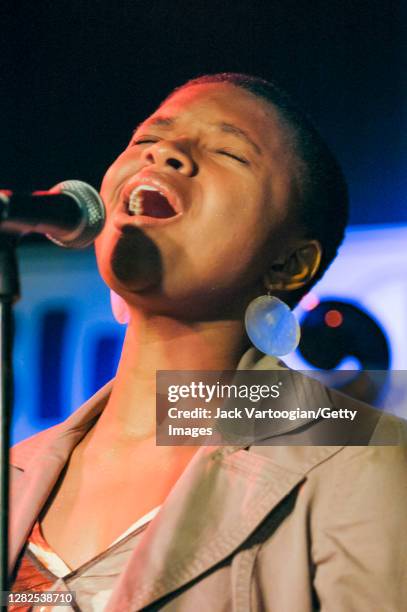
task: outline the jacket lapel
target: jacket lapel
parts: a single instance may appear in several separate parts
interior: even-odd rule
[[[169,495],[160,511],[142,535],[134,552],[112,595],[107,607],[113,612],[120,612],[124,609],[141,609],[185,585],[228,557],[253,533],[260,524],[297,485],[302,482],[311,467],[338,451],[338,447],[321,447],[311,453],[306,451],[291,459],[289,468],[264,455],[264,449],[247,451],[233,447],[203,447],[197,453]]]
[[[94,423],[103,409],[111,388],[111,383],[108,383],[78,410],[71,415],[67,420],[53,428],[43,431],[32,439],[25,440],[11,449],[10,502],[10,535],[9,558],[9,572],[12,573],[15,564],[22,548],[32,528],[57,481],[73,449]]]

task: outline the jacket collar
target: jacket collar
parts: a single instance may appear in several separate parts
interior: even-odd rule
[[[314,466],[339,451],[340,447],[321,447],[297,453],[294,446],[289,467],[257,452],[254,446],[250,451],[229,447],[216,448],[203,446],[196,454],[162,506],[161,510],[143,534],[108,604],[109,611],[120,612],[124,609],[141,609],[184,586],[214,566],[226,559],[243,544],[262,522],[306,477],[307,472]]]
[[[67,419],[60,424],[44,431],[18,444],[11,449],[10,456],[11,471],[10,478],[10,526],[9,567],[12,572],[22,547],[28,536],[36,519],[41,511],[57,481],[72,451],[82,438],[93,425],[104,408],[111,390],[112,382],[109,382]]]
[[[252,446],[250,452],[238,446],[200,448],[176,484],[157,515],[140,538],[139,543],[117,585],[109,603],[109,610],[139,609],[183,586],[234,552],[280,502],[304,480],[310,469],[338,451],[341,447],[288,447],[283,458],[280,451]],[[15,483],[12,497],[10,565],[12,569],[33,525],[55,484],[72,450],[95,422],[105,406],[113,383],[109,383],[64,422],[18,445],[12,452],[12,464],[18,469],[14,471]],[[239,369],[282,369],[283,365],[267,357],[257,360],[257,351],[252,350],[241,359]]]
[[[306,376],[299,372],[289,369],[282,361],[270,356],[265,355],[252,347],[243,356],[239,363],[233,382],[237,384],[241,383],[247,385],[259,383],[280,386],[280,398],[266,398],[258,403],[258,409],[262,410],[281,411],[298,407],[303,409],[315,409],[332,406],[332,399],[328,394],[326,387],[317,380]],[[287,418],[259,419],[254,418],[219,420],[217,426],[226,442],[246,446],[263,443],[270,444],[293,444],[292,440],[283,436],[292,436],[304,431],[307,426],[315,424],[315,419],[310,416],[306,418],[298,418],[291,420]],[[246,378],[245,371],[263,373],[262,377],[255,381],[251,378]],[[318,441],[300,437],[297,444],[318,444]],[[247,399],[243,399],[242,404],[247,406]],[[231,405],[236,405],[236,400],[232,400]]]

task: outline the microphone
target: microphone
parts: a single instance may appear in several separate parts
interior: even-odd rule
[[[37,191],[27,194],[20,194],[5,190],[0,191],[0,232],[15,233],[21,235],[32,232],[45,234],[47,238],[59,246],[76,249],[84,248],[92,243],[102,230],[105,220],[105,210],[103,202],[95,189],[86,183],[76,180],[69,180],[60,183],[48,191]]]

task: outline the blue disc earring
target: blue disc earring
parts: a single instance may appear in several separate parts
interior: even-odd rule
[[[254,346],[264,353],[273,356],[279,357],[290,353],[296,349],[299,343],[300,337],[300,327],[296,316],[285,302],[271,295],[264,295],[254,299],[248,306],[245,315],[245,325],[248,336]]]

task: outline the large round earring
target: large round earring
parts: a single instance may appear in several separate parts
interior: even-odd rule
[[[118,323],[123,324],[128,324],[130,320],[130,313],[126,303],[118,294],[111,290],[110,292],[110,296],[112,311],[113,315]]]
[[[300,337],[300,327],[296,316],[285,302],[271,295],[264,295],[254,299],[247,307],[245,315],[245,325],[248,336],[254,346],[264,353],[273,356],[279,357],[290,353],[296,349],[299,343]]]

